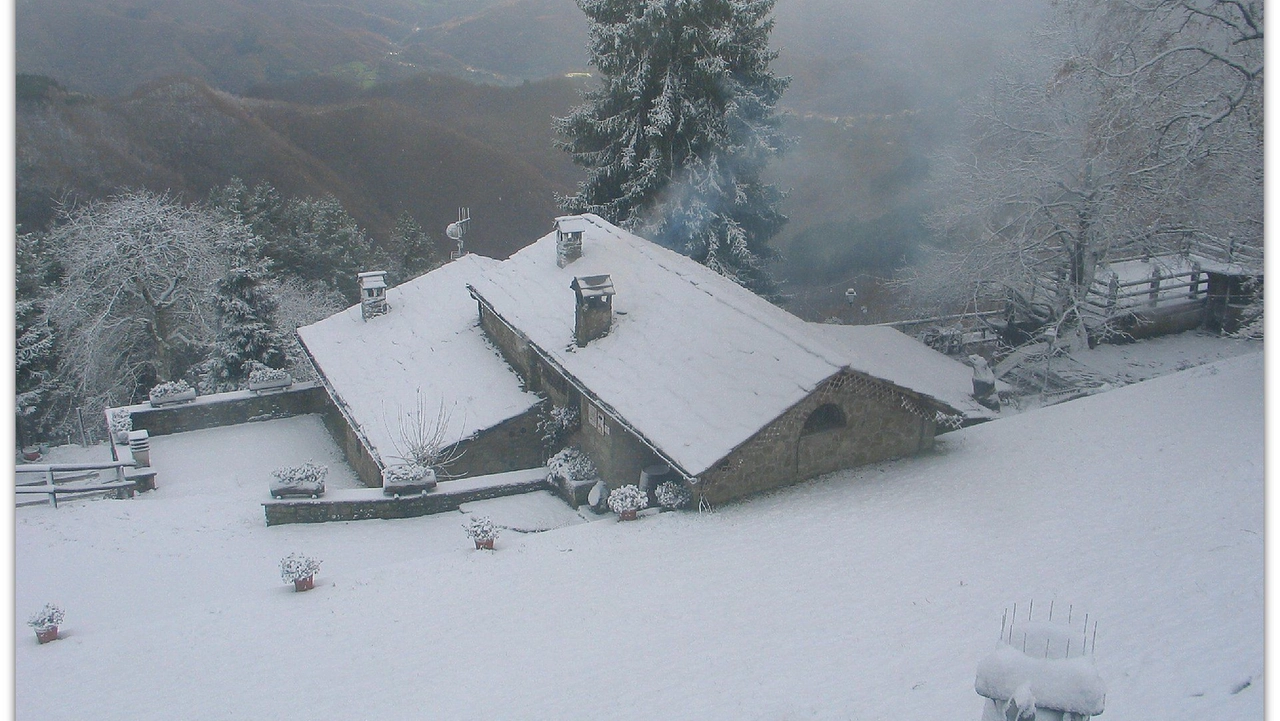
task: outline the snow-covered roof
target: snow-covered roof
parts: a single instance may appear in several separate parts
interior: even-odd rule
[[[556,265],[556,233],[552,232],[501,263],[487,266],[474,287],[485,302],[690,475],[699,475],[850,363],[848,348],[828,342],[812,325],[786,312],[696,262],[619,229],[595,215],[586,214],[582,257],[562,269]],[[575,299],[570,286],[576,277],[610,274],[615,291],[613,327],[607,335],[581,348],[574,347]]]
[[[889,326],[871,325],[852,326],[814,323],[810,327],[833,345],[845,352],[848,365],[854,369],[928,396],[949,406],[969,419],[989,419],[997,415],[975,401],[971,394],[973,372],[970,367],[932,349],[915,339]]]
[[[359,304],[297,331],[324,377],[379,457],[386,462],[399,455],[401,419],[416,413],[420,399],[426,422],[434,424],[439,415],[447,416],[444,443],[456,442],[528,410],[540,400],[522,389],[520,380],[485,337],[478,324],[477,309],[466,288],[486,268],[499,264],[497,260],[468,254],[422,276],[386,291],[390,312],[362,322]]]

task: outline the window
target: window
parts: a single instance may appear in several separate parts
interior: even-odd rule
[[[801,431],[801,436],[844,427],[846,426],[846,417],[843,411],[835,404],[828,403],[820,406],[813,411],[806,420]]]

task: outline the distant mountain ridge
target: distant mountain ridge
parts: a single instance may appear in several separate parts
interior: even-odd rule
[[[475,219],[468,239],[476,250],[503,257],[542,233],[557,210],[552,195],[570,190],[576,172],[566,156],[552,148],[551,115],[565,112],[577,97],[575,81],[561,79],[512,88],[480,87],[454,80],[422,78],[370,92],[347,86],[340,102],[303,103],[305,91],[293,92],[294,100],[237,97],[192,78],[176,77],[149,83],[125,99],[102,99],[51,90],[44,98],[19,101],[16,122],[16,163],[19,223],[27,230],[43,228],[53,219],[57,201],[104,196],[127,186],[171,191],[196,200],[235,175],[250,184],[268,180],[284,195],[334,195],[376,239],[388,235],[399,213],[409,212],[437,238],[460,206],[469,206]]]

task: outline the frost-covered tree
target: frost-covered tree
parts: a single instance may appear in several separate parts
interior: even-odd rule
[[[412,215],[406,212],[399,216],[391,234],[388,251],[390,264],[388,269],[391,275],[391,282],[396,283],[411,279],[440,265],[440,255],[432,239]]]
[[[1031,320],[1072,324],[1099,265],[1121,256],[1176,253],[1261,259],[1262,199],[1262,3],[1230,0],[1060,0],[1050,24],[1008,61],[987,95],[971,104],[963,139],[934,166],[939,209],[931,218],[943,249],[919,275],[915,287],[925,297],[956,309],[964,300],[1011,301]]]
[[[21,444],[48,439],[65,417],[67,408],[65,387],[58,374],[59,359],[57,342],[44,309],[50,293],[50,282],[57,273],[41,234],[21,234],[16,237],[15,270],[15,406],[18,437]]]
[[[585,101],[556,123],[564,147],[588,173],[575,194],[559,200],[569,212],[592,212],[663,245],[678,250],[759,293],[770,295],[775,288],[765,263],[774,254],[768,243],[787,220],[779,211],[781,192],[760,180],[763,169],[786,143],[775,108],[789,81],[772,74],[769,65],[778,54],[768,46],[775,0],[578,0],[590,26],[590,60],[599,72],[599,86],[585,93]]]
[[[104,200],[63,209],[61,223],[50,232],[50,246],[58,248],[66,276],[48,302],[48,316],[63,343],[62,374],[78,401],[92,410],[111,402],[129,402],[156,381],[176,379],[203,357],[216,334],[216,321],[208,295],[225,268],[218,250],[250,232],[242,223],[200,206],[183,205],[171,196],[133,190]]]
[[[207,366],[204,381],[206,392],[233,389],[247,378],[253,364],[257,363],[273,368],[280,368],[286,363],[285,340],[275,327],[273,317],[277,304],[267,283],[266,264],[259,254],[257,237],[247,234],[239,234],[231,237],[224,251],[227,259],[227,271],[214,285],[212,298],[217,326],[217,334]]]

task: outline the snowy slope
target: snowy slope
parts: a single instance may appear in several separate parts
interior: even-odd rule
[[[458,514],[397,521],[265,527],[255,502],[218,470],[217,453],[191,434],[153,439],[157,458],[177,444],[201,461],[148,497],[20,509],[16,517],[16,689],[18,719],[171,719],[282,718],[321,712],[332,718],[573,719],[977,719],[982,699],[973,691],[976,666],[995,646],[1003,610],[1015,602],[1073,604],[1099,620],[1096,661],[1108,691],[1104,719],[1251,720],[1262,717],[1263,512],[1262,355],[1257,353],[947,434],[932,454],[837,474],[707,513],[662,514],[628,523],[582,523],[539,534],[504,533],[494,554],[470,549]],[[296,595],[279,582],[276,562],[295,548],[323,559],[316,590]],[[49,599],[67,608],[66,638],[41,647],[21,621]]]

